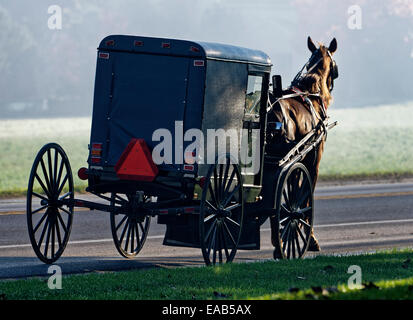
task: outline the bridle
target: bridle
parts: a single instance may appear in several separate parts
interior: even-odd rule
[[[327,129],[325,124],[323,120],[327,119],[327,109],[325,105],[324,100],[321,95],[321,92],[314,93],[304,92],[299,89],[299,85],[303,78],[307,75],[323,60],[323,56],[316,61],[317,53],[319,53],[321,49],[318,49],[313,52],[311,56],[307,62],[297,74],[291,83],[289,88],[293,93],[281,96],[272,103],[270,103],[268,109],[267,107],[267,112],[272,109],[275,104],[289,98],[295,98],[299,97],[305,101],[306,101],[309,107],[309,111],[311,112],[312,116],[313,127],[315,127],[318,119],[325,133],[324,139],[327,140]],[[329,50],[327,48],[327,52],[330,58],[330,71],[328,77],[331,80],[329,89],[330,94],[334,88],[334,80],[339,77],[338,71],[338,67]],[[310,97],[317,98],[321,100],[321,116],[317,113],[310,98]],[[282,104],[280,102],[280,108],[283,115],[283,120],[284,122],[287,118],[285,111]],[[303,73],[305,68],[307,72]]]
[[[323,56],[321,56],[315,63],[314,60],[316,59],[317,55],[320,51],[320,49],[316,49],[312,54],[308,61],[296,75],[291,83],[291,88],[300,86],[299,85],[299,84],[304,77],[310,73],[313,69],[317,67],[319,63],[323,60]],[[338,67],[329,50],[327,48],[327,52],[330,58],[330,71],[328,77],[329,79],[330,77],[330,84],[329,91],[332,92],[334,88],[334,81],[339,75],[338,71]],[[306,73],[303,73],[304,69],[306,69]]]

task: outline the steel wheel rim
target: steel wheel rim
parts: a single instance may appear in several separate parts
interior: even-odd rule
[[[44,146],[39,152],[36,157],[32,167],[28,185],[26,211],[27,211],[27,221],[30,240],[33,248],[38,258],[44,262],[50,264],[56,261],[62,254],[68,242],[72,225],[73,215],[73,206],[68,206],[64,207],[60,201],[64,199],[74,199],[74,194],[73,179],[69,161],[63,149],[59,145],[51,143]]]
[[[278,248],[276,248],[283,259],[289,259],[302,258],[305,254],[308,248],[310,238],[313,225],[313,219],[314,207],[313,194],[311,180],[307,169],[301,164],[295,164],[288,172],[284,179],[282,187],[278,194],[277,223],[277,244]]]
[[[141,251],[147,238],[149,230],[151,217],[146,215],[143,220],[139,217],[131,215],[117,214],[111,212],[110,214],[112,234],[115,246],[119,253],[126,258],[134,258]],[[111,205],[114,205],[128,202],[129,198],[122,197],[118,194],[112,193],[111,200],[112,198]]]
[[[209,265],[221,264],[225,261],[227,263],[232,261],[235,256],[241,235],[243,225],[244,213],[244,209],[242,179],[238,166],[230,163],[230,159],[228,156],[224,163],[217,163],[210,167],[203,189],[202,198],[200,208],[200,243],[205,263]]]

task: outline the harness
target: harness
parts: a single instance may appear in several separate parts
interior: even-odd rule
[[[317,93],[304,92],[297,88],[299,83],[305,75],[310,73],[324,58],[319,58],[314,64],[313,62],[319,49],[317,49],[312,55],[308,61],[297,74],[291,83],[290,87],[288,89],[294,92],[290,94],[284,95],[271,104],[269,100],[269,106],[267,109],[267,113],[271,110],[276,103],[279,103],[283,118],[284,125],[286,125],[287,118],[285,110],[284,111],[285,105],[289,110],[289,105],[284,103],[283,104],[283,100],[291,98],[295,98],[299,97],[303,100],[304,104],[308,109],[312,116],[312,125],[314,129],[319,122],[322,126],[325,133],[325,141],[327,138],[327,129],[323,121],[327,118],[327,113],[324,101],[319,92]],[[331,85],[329,89],[331,93],[334,87],[334,81],[338,76],[338,69],[337,65],[328,49],[327,52],[331,60],[330,71],[329,77],[331,78]],[[311,97],[320,99],[321,112],[321,116],[317,113],[310,98]],[[303,76],[304,69],[308,69],[307,70]],[[309,69],[309,67],[312,63],[312,65]]]

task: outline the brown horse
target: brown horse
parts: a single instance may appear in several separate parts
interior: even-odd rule
[[[284,99],[274,104],[268,116],[271,121],[283,123],[283,129],[274,145],[278,146],[282,145],[291,147],[313,129],[316,123],[324,119],[327,115],[328,108],[332,102],[331,92],[334,86],[334,79],[338,77],[338,69],[332,57],[337,48],[337,42],[335,37],[331,42],[328,48],[321,44],[318,49],[309,36],[308,38],[307,45],[312,54],[309,60],[305,66],[307,70],[303,75],[301,70],[288,89],[282,93],[285,95],[303,92],[314,94],[307,96],[315,109],[312,109],[308,100],[305,100],[305,96],[297,95],[299,96]],[[323,152],[325,140],[323,140],[319,145],[315,152],[311,152],[304,158],[303,163],[307,168],[311,176],[313,184],[313,191],[316,184],[319,172],[319,166]],[[319,251],[320,248],[317,241],[312,231],[308,249],[310,251]],[[287,152],[288,148],[280,148],[282,154]],[[278,99],[270,96],[270,102],[273,103]]]

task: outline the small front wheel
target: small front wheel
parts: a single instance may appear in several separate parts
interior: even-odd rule
[[[287,172],[280,181],[277,189],[276,202],[277,209],[276,216],[271,219],[272,237],[272,241],[274,245],[274,259],[281,259],[300,258],[304,256],[308,248],[310,238],[313,226],[314,209],[313,206],[313,192],[311,179],[308,171],[304,165],[300,163],[295,163]]]
[[[143,247],[149,231],[151,216],[143,216],[135,212],[134,211],[132,206],[133,200],[133,195],[123,195],[115,193],[112,193],[111,200],[111,206],[118,206],[129,207],[128,214],[117,214],[114,212],[110,212],[111,229],[114,242],[116,248],[121,255],[126,258],[133,258],[140,252]],[[150,201],[148,197],[144,196],[144,202]]]
[[[38,258],[45,263],[50,264],[56,261],[62,254],[67,244],[71,230],[73,218],[73,206],[63,205],[63,200],[74,200],[74,190],[72,173],[69,161],[64,151],[58,144],[51,143],[46,145],[40,150],[35,159],[30,174],[27,195],[27,221],[30,240],[33,248]],[[67,201],[64,203],[71,203],[71,201]]]

